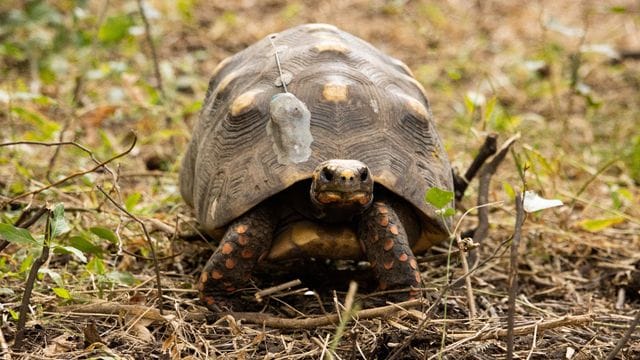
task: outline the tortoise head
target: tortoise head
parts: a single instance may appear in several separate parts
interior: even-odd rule
[[[354,160],[332,159],[321,163],[315,169],[312,176],[312,182],[310,191],[311,201],[315,206],[324,211],[330,211],[334,209],[344,212],[353,212],[353,214],[361,213],[371,205],[373,198],[373,179],[369,169],[364,163]]]

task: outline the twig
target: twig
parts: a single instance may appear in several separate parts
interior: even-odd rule
[[[136,145],[137,141],[137,136],[133,132],[133,140],[129,148],[123,152],[112,157],[104,161],[100,162],[92,168],[78,172],[72,174],[66,177],[48,185],[42,187],[38,189],[25,193],[12,198],[7,201],[3,202],[0,206],[0,208],[4,208],[6,205],[10,204],[19,199],[32,195],[34,195],[53,187],[56,187],[70,180],[83,175],[93,172],[107,164],[130,153]]]
[[[264,297],[281,291],[290,288],[297,286],[303,283],[298,279],[294,279],[296,280],[289,281],[282,284],[265,289],[255,293],[255,297],[258,302],[262,301]]]
[[[278,317],[262,313],[248,312],[232,312],[219,314],[220,318],[231,316],[237,320],[241,320],[246,323],[261,325],[268,327],[291,329],[313,328],[321,326],[336,325],[339,321],[338,313],[323,316],[295,319]],[[70,314],[74,313],[85,314],[119,314],[123,312],[146,319],[165,322],[173,319],[174,313],[163,315],[156,309],[138,305],[128,305],[110,302],[104,302],[85,305],[73,305],[56,308],[58,313]],[[361,310],[355,315],[359,319],[365,319],[387,317],[404,310],[424,305],[424,300],[412,300],[380,307]],[[184,319],[190,321],[202,321],[212,314],[207,311],[200,312],[188,312],[184,314]]]
[[[535,326],[534,329],[532,339],[532,343],[531,348],[528,353],[527,358],[524,360],[528,360],[532,358],[531,357],[535,348],[536,348],[537,338],[538,330],[538,326]]]
[[[487,159],[496,153],[497,147],[497,140],[498,134],[492,133],[487,136],[478,153],[464,175],[465,176],[460,176],[454,172],[453,176],[454,182],[455,200],[460,201],[463,197],[468,185],[475,176]]]
[[[476,318],[477,314],[476,302],[474,297],[472,285],[470,276],[465,278],[466,291],[469,309],[469,318],[470,322]],[[467,253],[465,244],[458,233],[456,236],[457,243],[459,250],[459,255],[464,273],[466,275],[469,271],[469,267],[467,259]]]
[[[51,222],[52,210],[47,210],[47,219],[45,227],[45,237],[41,255],[36,259],[32,265],[25,284],[25,289],[22,298],[13,349],[16,351],[20,350],[23,344],[25,333],[25,326],[29,308],[31,295],[39,268],[46,262],[49,256],[49,247],[52,235]]]
[[[145,36],[147,41],[150,48],[151,53],[154,67],[154,72],[157,84],[156,83],[157,89],[161,94],[164,99],[165,96],[162,80],[161,74],[159,68],[158,58],[154,42],[153,41],[151,33],[151,27],[149,22],[146,16],[143,5],[142,0],[137,0],[137,2],[141,18],[144,24],[145,32]]]
[[[624,335],[619,341],[616,346],[607,357],[607,360],[611,360],[615,359],[617,355],[620,351],[626,344],[629,340],[640,322],[640,309],[636,313],[635,318],[631,322],[627,330]]]
[[[73,146],[79,149],[88,154],[95,163],[97,164],[101,163],[94,157],[94,152],[80,144],[76,142],[72,141],[46,142],[32,141],[13,141],[15,142],[0,143],[0,147],[12,146],[19,145],[34,145],[50,147],[51,146],[67,146],[65,145]]]
[[[521,194],[517,194],[515,199],[516,205],[516,220],[513,238],[511,246],[510,265],[508,283],[509,287],[508,306],[507,329],[507,359],[509,360],[513,359],[514,343],[515,306],[517,293],[518,252],[518,247],[521,239],[522,227],[524,220],[523,199]]]
[[[228,314],[237,319],[242,320],[246,323],[258,324],[273,328],[294,329],[306,329],[338,324],[340,320],[339,314],[331,314],[323,316],[313,317],[298,319],[282,318],[260,313],[253,313],[239,312]],[[358,319],[366,319],[383,317],[387,317],[405,309],[418,307],[424,305],[424,301],[419,299],[417,300],[412,300],[391,305],[361,310],[354,316]]]
[[[593,318],[593,314],[583,314],[585,315],[566,316],[556,319],[544,321],[522,326],[515,327],[513,330],[514,334],[519,336],[532,334],[536,331],[541,332],[559,327],[583,325],[592,322]],[[493,330],[488,330],[475,335],[473,339],[474,341],[495,340],[503,338],[508,336],[508,329],[495,329]],[[452,339],[462,339],[467,338],[470,334],[458,333],[452,333],[447,336]]]
[[[491,178],[496,172],[498,167],[504,159],[510,147],[520,138],[520,134],[517,134],[506,140],[491,161],[484,165],[480,171],[479,188],[477,202],[478,206],[489,202],[488,197]],[[478,225],[474,231],[473,238],[474,242],[481,243],[487,236],[489,225],[489,221],[488,217],[489,209],[485,207],[480,207],[478,210]]]
[[[153,262],[156,278],[160,314],[163,314],[163,296],[162,289],[161,278],[158,260],[154,245],[152,240],[149,234],[145,224],[142,220],[128,211],[111,197],[102,187],[96,186],[99,191],[117,208],[128,216],[136,222],[141,226],[152,255]]]

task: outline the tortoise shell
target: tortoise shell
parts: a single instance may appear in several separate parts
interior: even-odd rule
[[[310,177],[315,167],[326,159],[357,159],[368,165],[375,182],[411,204],[422,220],[421,234],[412,247],[417,251],[423,250],[445,237],[449,220],[442,220],[424,198],[426,191],[433,187],[448,190],[453,189],[451,168],[433,121],[424,89],[404,63],[384,54],[365,41],[330,25],[309,23],[269,36],[221,62],[214,71],[197,125],[183,162],[180,177],[180,190],[185,201],[194,207],[197,219],[206,231],[214,233],[261,202]],[[311,151],[301,160],[290,162],[282,161],[269,128],[271,102],[275,95],[283,93],[283,80],[287,91],[302,101],[310,112]],[[322,238],[350,239],[357,246],[354,234],[343,228],[325,229],[323,224],[308,223],[285,233],[292,238],[296,230],[311,228],[314,232],[323,231]],[[276,59],[276,50],[281,66],[281,76]]]

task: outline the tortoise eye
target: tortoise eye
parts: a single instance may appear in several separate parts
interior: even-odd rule
[[[360,174],[360,180],[364,182],[365,181],[368,179],[368,171],[366,168],[362,170]]]

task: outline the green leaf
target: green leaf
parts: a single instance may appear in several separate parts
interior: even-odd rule
[[[587,219],[580,222],[579,225],[585,230],[592,232],[597,232],[613,226],[620,223],[624,222],[626,218],[620,217],[609,217],[611,218],[593,219]]]
[[[130,213],[140,201],[142,196],[140,193],[136,192],[128,196],[125,201],[125,207]]]
[[[26,272],[30,269],[32,264],[34,260],[33,256],[30,252],[20,264],[19,269],[19,273],[21,273],[21,274]]]
[[[514,190],[510,183],[503,181],[502,184],[503,189],[509,198],[509,199],[514,200],[516,195]]]
[[[18,321],[19,319],[19,313],[11,309],[6,309],[9,313],[11,317],[14,321]]]
[[[106,277],[116,283],[123,285],[132,285],[134,284],[136,280],[133,276],[133,275],[128,272],[112,271],[107,274]]]
[[[61,275],[57,272],[53,270],[48,268],[43,268],[45,269],[39,269],[38,272],[39,274],[48,275],[55,283],[58,287],[60,287],[64,286],[64,282]]]
[[[0,236],[8,241],[12,243],[34,245],[39,244],[33,237],[28,230],[16,227],[10,224],[0,223]]]
[[[104,275],[106,271],[103,261],[99,258],[97,257],[93,257],[86,266],[86,269],[90,272],[94,274],[100,275]]]
[[[51,230],[52,238],[56,238],[60,235],[70,231],[70,228],[64,217],[64,206],[61,202],[55,205],[53,211],[53,215],[51,221]]]
[[[99,255],[103,253],[103,249],[95,245],[89,240],[82,236],[74,236],[68,239],[68,241],[70,246],[83,252],[88,254]]]
[[[451,203],[454,198],[454,192],[444,190],[434,187],[427,191],[425,198],[426,201],[437,209],[441,209],[450,203]]]
[[[115,233],[109,229],[102,227],[92,227],[88,230],[92,233],[103,239],[107,240],[112,243],[116,244],[118,243],[118,239]]]
[[[126,15],[121,15],[117,16],[114,16],[107,18],[103,25],[100,28],[98,32],[98,39],[105,43],[115,43],[120,41],[128,35],[129,28],[133,25],[133,21],[131,17]]]
[[[74,255],[77,259],[83,263],[87,263],[87,258],[82,251],[81,251],[74,247],[70,246],[57,245],[52,249],[57,253],[65,253]]]
[[[63,299],[68,300],[72,299],[72,297],[70,293],[67,289],[59,287],[55,287],[57,288],[52,288],[53,292],[59,297]]]

